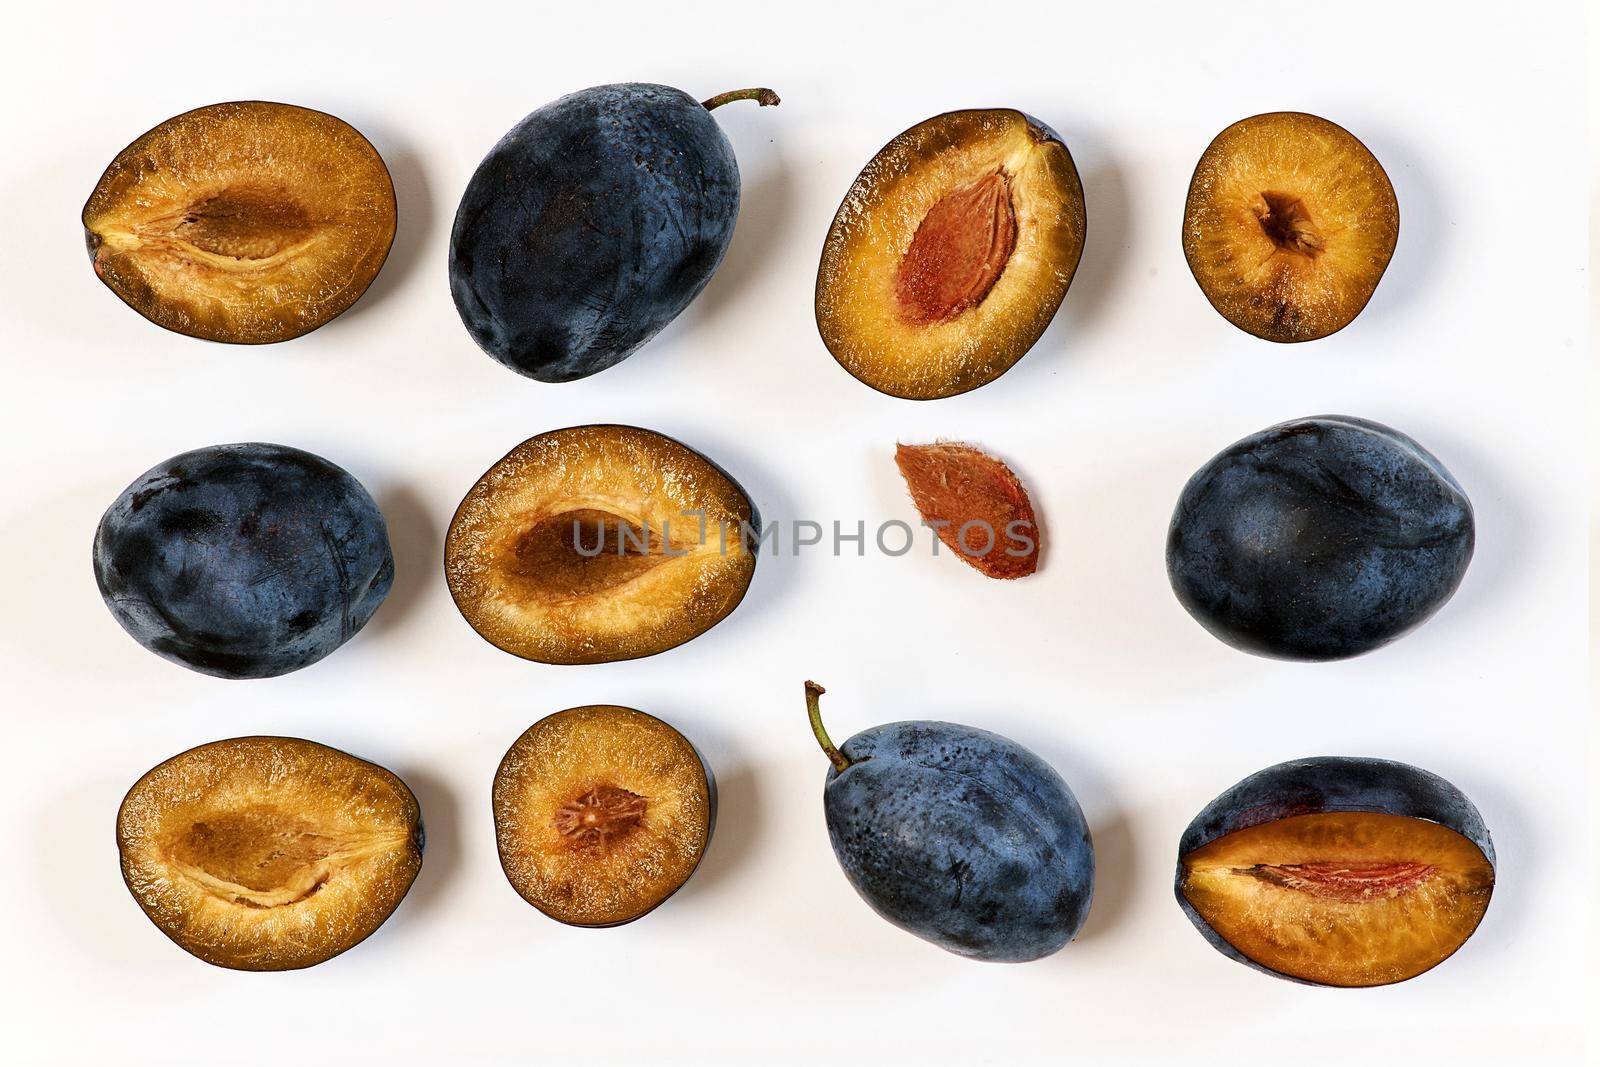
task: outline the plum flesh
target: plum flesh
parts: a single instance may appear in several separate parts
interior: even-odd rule
[[[876,390],[910,400],[954,396],[993,381],[1012,367],[1039,339],[1061,304],[1082,254],[1086,223],[1082,186],[1067,146],[1053,129],[1018,110],[988,109],[950,112],[924,121],[897,136],[864,167],[840,205],[825,242],[815,287],[815,317],[823,342],[845,371]]]
[[[424,837],[420,809],[414,795],[398,777],[383,768],[313,741],[280,737],[245,737],[206,744],[168,759],[144,775],[129,791],[117,815],[117,840],[126,887],[153,923],[180,947],[208,963],[234,969],[274,972],[312,966],[348,949],[375,931],[399,905],[420,870]]]
[[[1180,842],[1175,887],[1179,905],[1208,942],[1229,957],[1265,972],[1312,984],[1370,987],[1410,979],[1443,961],[1470,937],[1483,917],[1494,885],[1495,853],[1481,815],[1460,790],[1436,775],[1402,763],[1372,758],[1320,757],[1282,763],[1252,775],[1211,802],[1190,824]]]
[[[278,343],[314,330],[350,307],[368,289],[387,257],[396,229],[396,200],[390,176],[379,154],[357,130],[331,115],[288,104],[248,101],[212,105],[182,114],[147,132],[114,157],[83,209],[83,224],[95,274],[122,300],[152,322],[173,331],[213,341],[244,344]]]
[[[806,683],[813,728],[833,764],[824,786],[824,810],[832,848],[849,882],[874,911],[893,924],[954,954],[987,961],[1026,962],[1057,952],[1074,937],[1088,915],[1094,884],[1094,851],[1086,820],[1070,788],[1044,760],[1011,740],[980,729],[945,722],[913,721],[890,723],[860,732],[835,750],[822,729],[818,704],[822,687]]]
[[[701,454],[662,434],[636,427],[596,424],[550,431],[525,441],[490,468],[461,501],[446,536],[445,570],[453,600],[470,626],[497,648],[537,662],[571,664],[606,662],[654,655],[701,635],[736,609],[754,576],[760,515],[748,495],[726,472]]]
[[[284,674],[321,660],[363,628],[391,588],[394,566],[382,513],[363,486],[345,470],[311,453],[276,444],[250,443],[208,447],[176,456],[141,475],[107,510],[96,532],[92,556],[96,580],[109,610],[126,631],[146,649],[198,672],[225,678],[259,678]]]
[[[1377,423],[1351,417],[1327,416],[1282,423],[1235,443],[1207,463],[1184,487],[1170,523],[1166,559],[1172,588],[1185,609],[1210,632],[1231,646],[1260,655],[1297,660],[1329,660],[1356,656],[1387,644],[1423,623],[1447,602],[1462,580],[1474,548],[1474,513],[1464,490],[1438,460],[1409,437]]]
[[[600,705],[568,709],[543,718],[516,740],[494,776],[493,803],[497,843],[503,871],[520,896],[549,916],[572,926],[616,926],[636,919],[657,907],[686,883],[708,848],[715,815],[715,780],[694,747],[675,729],[655,717],[630,708]]]
[[[1305,113],[1281,112],[1253,116],[1233,124],[1212,140],[1195,169],[1185,206],[1183,244],[1188,266],[1213,308],[1240,329],[1271,342],[1298,342],[1321,338],[1342,329],[1364,309],[1389,263],[1399,235],[1399,212],[1394,190],[1380,163],[1357,138],[1333,122]]]
[[[735,97],[775,104],[778,98],[767,89],[727,94],[702,104],[675,87],[627,82],[595,87],[566,96],[528,115],[500,140],[476,170],[459,205],[451,236],[448,274],[456,307],[473,340],[494,359],[523,375],[545,382],[570,382],[613,366],[641,347],[687,307],[709,281],[731,241],[739,209],[740,179],[733,150],[709,109]]]

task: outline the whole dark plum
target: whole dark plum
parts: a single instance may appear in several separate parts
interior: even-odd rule
[[[596,373],[625,359],[683,311],[711,278],[732,238],[739,207],[740,185],[736,156],[709,109],[732,99],[754,99],[765,105],[779,102],[769,90],[740,90],[702,103],[674,87],[628,82],[595,87],[566,96],[528,115],[500,140],[473,174],[458,208],[451,237],[449,275],[454,302],[471,337],[492,357],[518,373],[546,382],[568,382]]]
[[[835,749],[822,727],[818,702],[822,688],[808,682],[806,688],[814,733],[833,764],[825,783],[824,808],[832,848],[850,883],[875,912],[893,924],[955,954],[988,961],[1027,962],[1056,952],[1074,937],[1088,915],[1096,862],[1087,822],[1069,787],[1045,761],[1016,743],[988,731],[945,722],[905,721],[870,728]]]
[[[1231,646],[1259,655],[1298,660],[1332,660],[1363,654],[1396,639],[1428,619],[1452,596],[1462,579],[1475,547],[1473,510],[1464,490],[1437,459],[1405,434],[1357,417],[1324,416],[1283,423],[1237,442],[1207,463],[1184,487],[1171,522],[1166,555],[1170,581],[1180,602],[1207,630]]]
[[[119,623],[143,646],[168,659],[205,674],[228,678],[270,677],[294,671],[327,656],[362,628],[390,590],[394,566],[384,519],[373,499],[352,475],[316,455],[282,445],[249,443],[208,447],[176,456],[145,473],[122,493],[101,519],[94,541],[93,564],[101,595]]]

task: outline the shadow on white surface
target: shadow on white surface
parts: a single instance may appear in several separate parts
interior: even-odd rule
[[[432,772],[410,764],[394,770],[414,793],[420,805],[425,836],[423,862],[416,880],[398,911],[385,925],[424,918],[462,881],[464,852],[462,845],[464,826],[458,799],[447,783]],[[485,795],[482,806],[482,817],[489,818],[489,801]]]
[[[122,796],[145,768],[123,781],[103,777],[68,787],[38,806],[38,824],[32,848],[38,884],[49,888],[42,896],[64,940],[75,947],[82,965],[75,969],[82,979],[99,974],[114,986],[124,984],[127,974],[141,972],[165,939],[142,913],[126,889],[120,871],[115,836],[116,815]]]
[[[396,236],[382,268],[365,293],[343,314],[329,324],[328,329],[348,328],[364,319],[370,312],[381,308],[423,268],[431,237],[440,220],[450,218],[436,201],[424,168],[423,156],[408,139],[379,124],[372,124],[374,128],[358,127],[377,149],[388,169],[394,186],[397,206]],[[442,287],[447,286],[445,264],[441,258],[434,265],[434,283]]]
[[[422,495],[404,483],[392,482],[381,487],[374,495],[385,520],[395,565],[395,575],[390,592],[365,628],[368,637],[378,638],[404,627],[419,611],[434,583],[441,580],[444,532],[444,523],[435,521]]]
[[[1401,220],[1394,256],[1367,305],[1350,327],[1381,325],[1391,316],[1414,317],[1422,313],[1431,290],[1452,275],[1450,265],[1455,241],[1450,216],[1452,199],[1436,178],[1433,166],[1424,156],[1425,149],[1418,139],[1400,136],[1380,117],[1358,114],[1348,118],[1329,115],[1365,144],[1383,166],[1395,190]],[[1372,342],[1381,343],[1375,334],[1366,334]]]
[[[1480,621],[1484,613],[1501,612],[1509,600],[1537,587],[1530,572],[1536,570],[1548,545],[1543,526],[1537,519],[1537,510],[1518,494],[1518,480],[1507,471],[1507,451],[1483,447],[1482,438],[1452,430],[1449,423],[1441,420],[1438,426],[1427,428],[1427,439],[1417,438],[1424,448],[1436,455],[1461,485],[1473,505],[1475,529],[1474,555],[1455,595],[1425,627],[1432,627],[1444,618],[1457,617],[1464,626]],[[1584,487],[1574,485],[1571,491],[1581,495]],[[1525,462],[1537,457],[1522,457]]]
[[[733,238],[722,261],[703,291],[652,343],[689,348],[715,318],[739,313],[738,305],[752,297],[752,290],[779,271],[777,266],[796,253],[797,197],[795,169],[784,155],[777,125],[765,136],[752,122],[744,122],[742,130],[729,131],[741,168],[741,191],[739,216]],[[680,360],[696,359],[703,364],[704,359],[680,354]],[[745,352],[741,358],[755,358],[757,353]],[[749,144],[759,138],[769,143]]]

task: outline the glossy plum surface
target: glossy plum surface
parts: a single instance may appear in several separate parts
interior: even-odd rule
[[[179,455],[146,472],[121,494],[101,519],[93,545],[94,572],[105,603],[125,630],[147,649],[193,670],[223,678],[256,678],[282,675],[324,658],[363,627],[387,594],[393,579],[393,562],[383,515],[363,486],[345,470],[313,454],[282,445],[251,443],[208,447]]]
[[[568,382],[603,370],[626,358],[681,313],[711,278],[731,239],[739,209],[740,181],[733,149],[706,107],[682,91],[663,85],[629,83],[600,86],[568,95],[526,116],[493,148],[474,174],[458,208],[450,243],[449,272],[453,298],[467,330],[484,351],[518,373],[546,382]]]
[[[988,731],[942,722],[915,721],[886,724],[858,733],[841,747],[851,764],[845,771],[829,770],[823,801],[831,844],[850,883],[875,911],[890,922],[953,953],[982,960],[1016,962],[1034,960],[1057,951],[1073,938],[1088,914],[1094,883],[1094,853],[1087,823],[1069,787],[1046,762],[1018,744]]]
[[[1391,642],[1428,619],[1453,595],[1465,572],[1474,548],[1474,510],[1461,486],[1435,457],[1406,435],[1365,419],[1329,415],[1283,423],[1232,444],[1200,469],[1183,489],[1169,528],[1166,559],[1172,587],[1182,605],[1208,630],[1231,646],[1260,655],[1301,660],[1330,660],[1359,655]]]

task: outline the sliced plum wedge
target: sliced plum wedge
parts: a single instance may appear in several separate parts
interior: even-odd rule
[[[568,709],[545,717],[521,735],[505,755],[493,782],[493,810],[502,868],[515,891],[544,914],[569,925],[594,927],[619,925],[641,917],[675,893],[695,871],[709,842],[715,809],[713,778],[693,746],[675,728],[644,712],[617,706],[596,705]]]
[[[1415,977],[1449,957],[1472,935],[1486,911],[1494,883],[1494,853],[1480,816],[1470,802],[1448,783],[1414,767],[1382,760],[1327,757],[1289,762],[1259,773],[1211,803],[1184,835],[1177,872],[1178,900],[1199,930],[1223,953],[1268,972],[1310,983],[1337,986],[1381,986]]]
[[[375,931],[397,907],[420,870],[423,838],[420,808],[414,795],[397,776],[378,766],[312,741],[278,737],[244,737],[206,744],[170,758],[144,775],[128,792],[117,817],[117,838],[125,884],[154,925],[181,947],[206,962],[235,970],[274,971],[308,967],[347,950]]]

